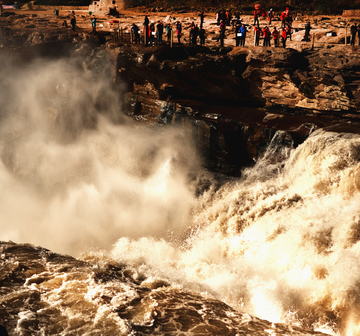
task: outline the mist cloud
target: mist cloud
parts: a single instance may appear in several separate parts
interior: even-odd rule
[[[109,248],[120,237],[138,238],[144,235],[156,236],[170,232],[174,234],[181,233],[187,223],[193,196],[187,186],[186,176],[197,165],[190,141],[184,137],[181,130],[162,128],[150,128],[135,124],[121,113],[119,94],[111,90],[109,80],[94,77],[93,73],[80,69],[77,62],[63,61],[37,61],[19,69],[6,67],[2,70],[0,102],[2,107],[0,122],[0,187],[2,191],[0,198],[0,239],[37,244],[61,252],[77,254],[90,247]]]

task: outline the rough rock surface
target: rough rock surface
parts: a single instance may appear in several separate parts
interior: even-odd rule
[[[240,335],[325,335],[321,333],[271,322],[240,313],[220,301],[181,289],[160,279],[147,278],[131,266],[120,265],[101,255],[87,256],[82,261],[69,256],[56,254],[46,249],[26,244],[17,244],[10,242],[0,242],[0,252],[2,257],[0,263],[0,321],[7,329],[9,335],[77,335],[81,334],[92,335]]]

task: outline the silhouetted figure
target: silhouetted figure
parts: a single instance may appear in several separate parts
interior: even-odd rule
[[[162,39],[164,27],[162,23],[159,20],[156,26],[157,41],[160,45],[162,43]]]
[[[236,46],[239,46],[240,45],[240,41],[241,37],[242,36],[240,31],[241,25],[239,24],[238,23],[235,27],[235,36]]]
[[[205,44],[205,30],[202,28],[200,28],[199,32],[199,36],[200,46],[204,46]]]
[[[200,29],[204,28],[203,27],[204,19],[204,12],[201,12],[200,15]]]
[[[226,28],[225,25],[224,21],[222,20],[220,24],[219,31],[220,29],[220,33],[219,37],[220,41],[220,46],[223,47],[224,47],[225,31]]]
[[[311,28],[310,23],[311,22],[307,22],[305,26],[305,30],[304,41],[309,41],[309,36]]]
[[[198,24],[196,24],[192,32],[192,43],[194,46],[197,45],[197,38],[199,34],[199,29],[197,25]]]
[[[355,40],[358,29],[357,25],[356,24],[355,22],[350,28],[351,36],[351,43],[350,43],[353,47],[355,44]]]
[[[262,33],[262,32],[259,26],[255,26],[254,28],[255,40],[255,46],[259,46],[260,37]]]
[[[134,38],[134,42],[135,44],[138,43],[140,44],[140,40],[139,27],[134,23],[133,23],[131,28]]]
[[[75,31],[76,21],[75,17],[72,17],[70,21],[71,28],[74,32]]]
[[[148,44],[149,40],[149,20],[147,16],[146,14],[143,22],[144,29],[145,43],[146,44]]]

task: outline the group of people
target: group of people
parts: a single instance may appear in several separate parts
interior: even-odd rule
[[[172,39],[173,35],[176,36],[177,42],[180,46],[183,33],[183,29],[181,21],[176,21],[174,24],[175,31],[173,33],[173,27],[170,23],[164,24],[160,21],[157,22],[157,24],[151,23],[147,15],[146,15],[143,23],[145,40],[144,44],[154,44],[156,37],[156,42],[161,45],[164,41],[163,40],[164,31],[166,32],[167,44],[170,44]],[[193,20],[190,25],[189,39],[190,45],[198,45],[198,39],[201,46],[205,44],[205,31],[203,27],[204,17],[204,13],[200,13],[200,28]],[[134,36],[133,42],[140,43],[140,31],[138,26],[133,22],[131,29],[131,31]]]
[[[190,29],[189,40],[191,45],[197,45],[197,41],[199,37],[199,40],[200,46],[203,46],[205,43],[205,31],[203,27],[203,20],[201,20],[200,27],[192,21],[190,25]]]
[[[231,11],[223,9],[223,10],[218,11],[216,14],[217,25],[220,25],[222,21],[226,26],[230,26],[232,17]]]
[[[360,47],[360,25],[358,25],[355,23],[350,27],[351,39],[350,43],[353,47],[355,44],[356,35],[358,35],[358,43]]]
[[[292,38],[292,17],[288,7],[281,14],[281,26],[279,30],[275,27],[270,31],[271,22],[274,16],[272,8],[267,12],[262,8],[254,11],[254,45],[259,47],[261,38],[263,38],[263,46],[271,46],[271,40],[274,40],[273,44],[276,48],[281,40],[282,47],[286,48],[286,41]],[[172,24],[159,21],[156,23],[150,22],[149,18],[146,14],[143,22],[144,40],[145,44],[163,43],[163,35],[166,33],[167,43],[170,44],[176,35],[178,45],[181,45],[181,39],[183,35],[183,29],[182,24],[179,20]],[[199,42],[202,47],[205,43],[205,32],[203,25],[205,16],[203,12],[200,15],[200,27],[193,20],[189,27],[189,44],[196,46]],[[228,11],[222,10],[217,13],[217,20],[219,24],[219,37],[220,45],[224,47],[224,41],[226,34],[226,27],[231,24],[232,14]],[[236,46],[245,46],[246,38],[250,27],[241,22],[240,15],[235,24],[235,36]],[[136,43],[140,43],[140,28],[133,22],[131,29],[133,36],[132,41]],[[259,14],[266,16],[270,25],[261,29],[259,22]],[[309,35],[310,27],[309,22],[305,28],[305,35]],[[360,38],[360,26],[355,26],[354,31],[359,32],[359,40]],[[356,38],[353,36],[352,41]]]
[[[147,44],[153,44],[156,38],[157,44],[161,44],[164,42],[163,39],[164,32],[166,32],[167,44],[170,44],[172,39],[173,34],[173,30],[172,25],[168,23],[164,25],[161,21],[157,21],[156,25],[152,22],[151,22],[146,14],[143,23],[145,40],[144,43]],[[133,22],[131,30],[134,37],[134,43],[140,43],[140,31],[138,26]],[[182,25],[180,21],[175,22],[175,28],[178,44],[180,44],[180,40],[182,36]]]
[[[279,46],[279,41],[281,37],[282,47],[286,49],[286,42],[290,35],[290,40],[291,38],[291,26],[287,31],[284,27],[279,31],[275,26],[272,32],[271,32],[268,26],[266,26],[261,30],[260,26],[256,26],[254,27],[255,39],[255,46],[259,46],[260,38],[262,35],[263,37],[263,46],[271,46],[271,39],[275,40],[274,41],[274,46],[277,47]]]
[[[72,31],[75,31],[76,24],[76,20],[74,11],[73,10],[72,18],[70,20],[70,26]],[[67,22],[65,19],[63,22],[63,26],[66,28],[68,27]]]

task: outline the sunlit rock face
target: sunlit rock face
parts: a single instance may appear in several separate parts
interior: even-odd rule
[[[128,91],[136,93],[146,93],[149,97],[166,100],[170,95],[172,99],[191,99],[221,105],[254,106],[261,106],[272,107],[276,106],[299,107],[311,110],[332,111],[355,111],[360,105],[358,94],[359,82],[358,84],[357,54],[339,45],[334,45],[324,48],[299,51],[289,48],[262,48],[250,46],[246,48],[235,47],[226,49],[225,56],[214,49],[202,48],[144,49],[139,46],[130,49],[126,45],[110,52],[111,57],[117,56],[117,78],[129,83]],[[145,88],[149,84],[153,86],[151,90]]]
[[[221,301],[182,289],[163,280],[147,277],[138,272],[136,268],[129,265],[121,265],[101,254],[90,254],[80,259],[54,253],[46,249],[26,244],[17,244],[10,242],[0,242],[1,259],[0,268],[0,321],[7,328],[9,335],[71,335],[81,334],[92,335],[250,335],[320,335],[321,333],[308,331],[295,327],[290,328],[283,324],[272,323],[236,311]]]

